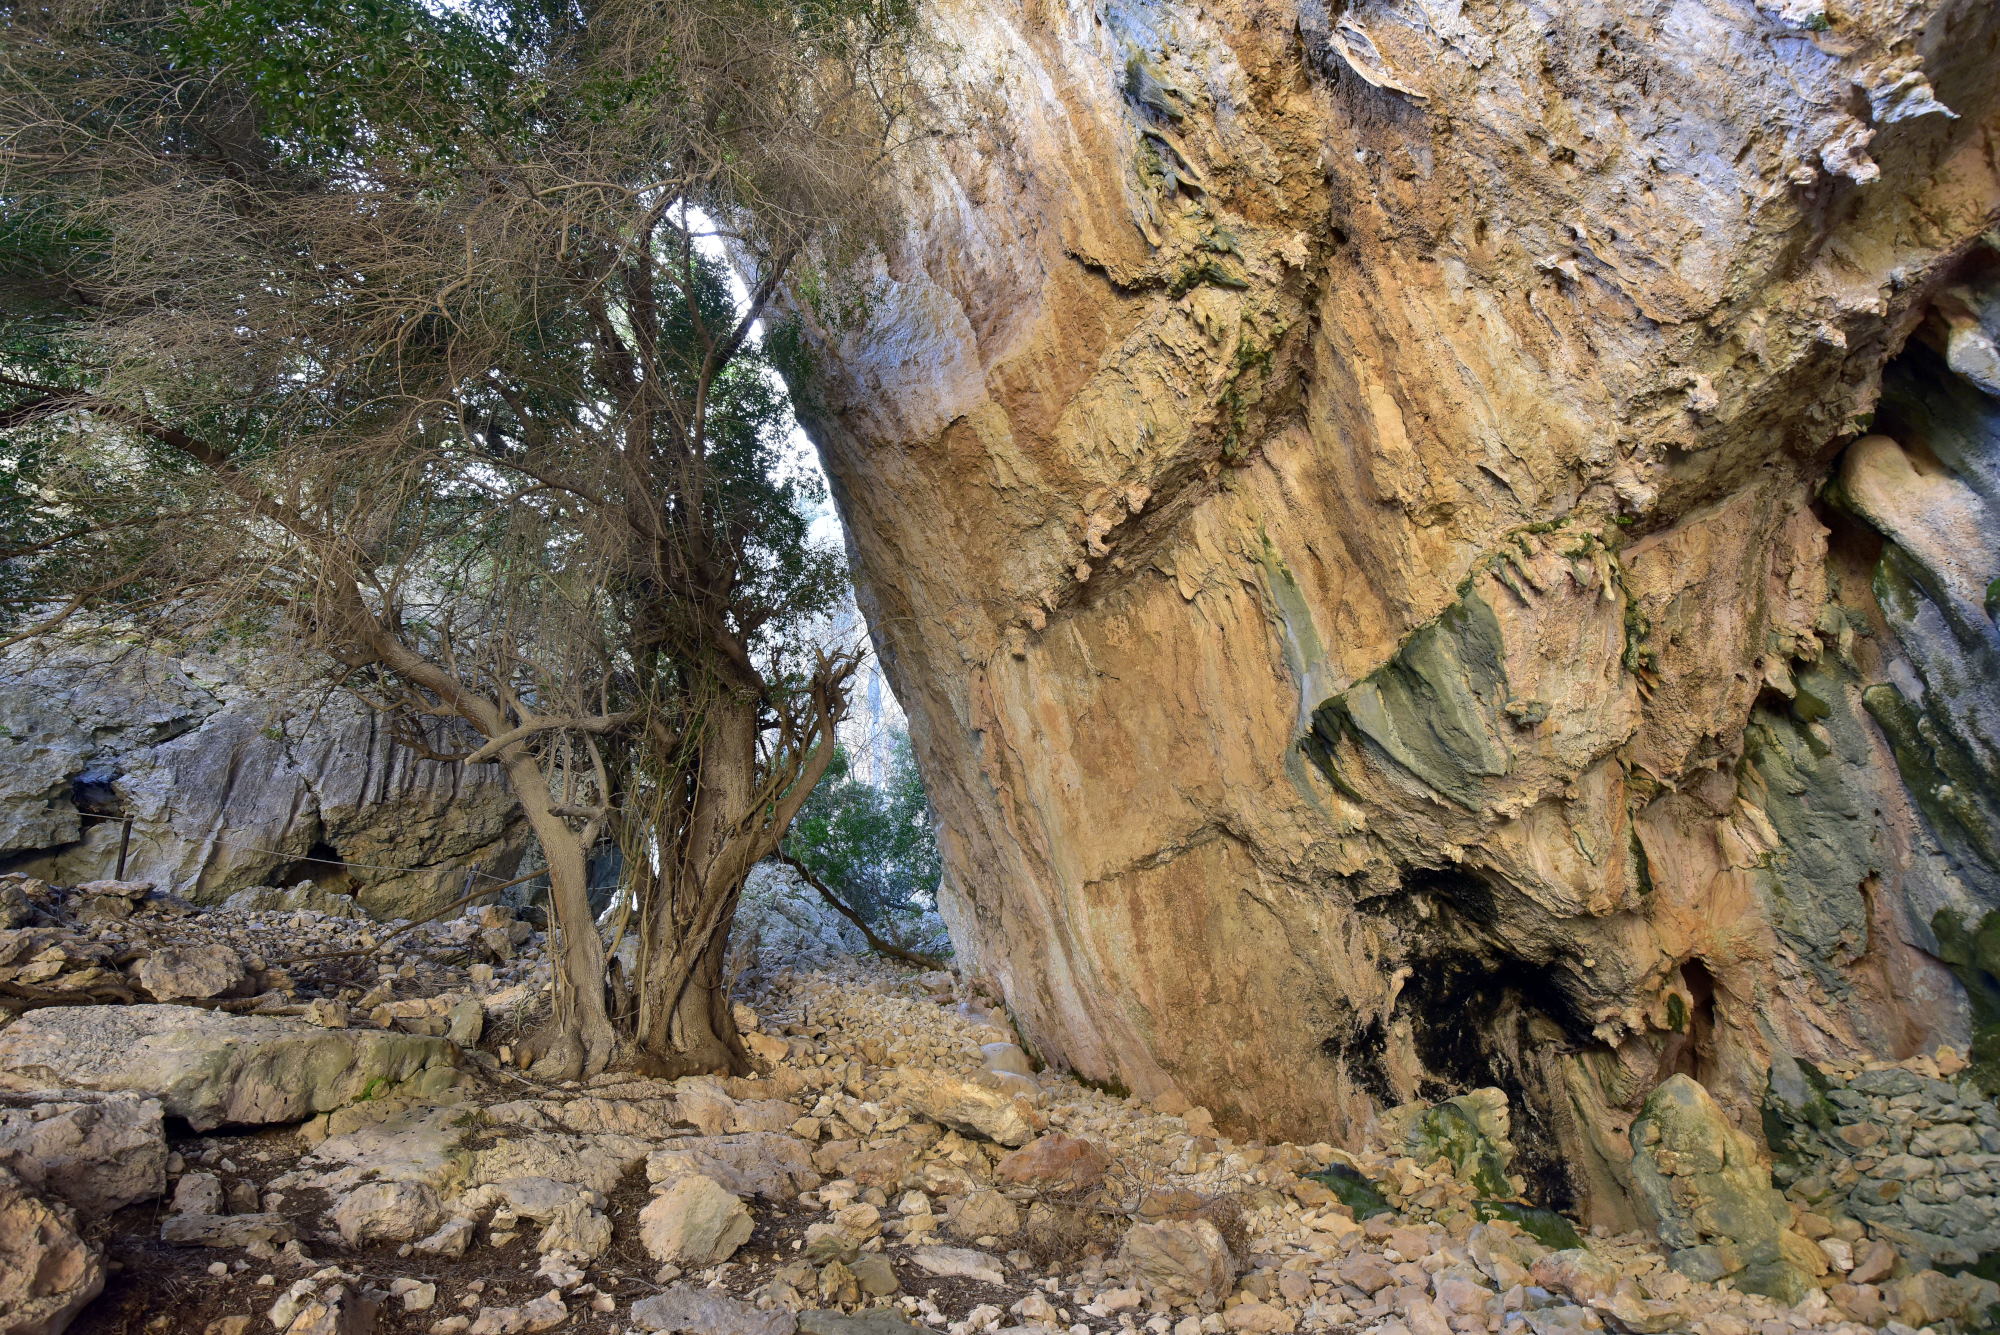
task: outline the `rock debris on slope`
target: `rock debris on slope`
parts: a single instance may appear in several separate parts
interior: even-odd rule
[[[1896,1213],[1870,1183],[1941,1181],[1964,1158],[1954,1246],[1981,1246],[1993,1199],[1985,1146],[1993,1105],[1948,1079],[1963,1061],[1950,1051],[1899,1066],[1779,1074],[1771,1103],[1783,1137],[1775,1184],[1759,1146],[1684,1075],[1663,1083],[1634,1127],[1635,1175],[1659,1201],[1660,1235],[1578,1236],[1565,1219],[1520,1201],[1508,1106],[1498,1090],[1393,1111],[1369,1147],[1235,1142],[1185,1104],[1151,1105],[1034,1069],[1006,1022],[941,973],[920,974],[827,948],[814,968],[746,974],[738,1014],[760,1067],[755,1076],[654,1081],[616,1072],[559,1088],[530,1083],[500,1060],[510,1020],[484,1035],[461,1011],[502,1016],[539,988],[539,934],[485,909],[402,938],[386,972],[279,970],[278,957],[354,930],[350,921],[309,912],[187,911],[143,891],[116,891],[132,911],[108,918],[79,911],[105,889],[61,891],[18,879],[5,887],[33,908],[0,937],[36,932],[41,954],[124,980],[137,1000],[148,961],[234,951],[251,1013],[147,1001],[28,1009],[0,1038],[0,1266],[8,1335],[51,1335],[113,1303],[131,1330],[300,1335],[502,1335],[549,1330],[746,1335],[1140,1331],[1161,1335],[1369,1330],[1387,1335],[1566,1335],[1594,1331],[1777,1335],[1977,1326],[2000,1286],[1929,1267],[1953,1262],[1919,1191]],[[358,1054],[397,1040],[433,1044],[446,1056],[356,1079]]]

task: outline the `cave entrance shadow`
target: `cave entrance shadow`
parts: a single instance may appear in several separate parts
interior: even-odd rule
[[[1517,931],[1508,931],[1497,890],[1480,877],[1456,870],[1414,870],[1405,875],[1403,892],[1364,902],[1358,907],[1385,920],[1401,957],[1383,964],[1410,970],[1390,1015],[1358,1025],[1338,1046],[1364,1089],[1385,1103],[1393,1083],[1386,1068],[1386,1033],[1406,1028],[1421,1073],[1412,1094],[1431,1102],[1483,1087],[1496,1087],[1508,1094],[1516,1154],[1514,1170],[1524,1178],[1532,1202],[1569,1213],[1577,1208],[1581,1195],[1563,1146],[1567,1101],[1559,1062],[1573,1052],[1600,1047],[1580,998],[1587,990],[1572,966],[1553,951],[1530,956]]]

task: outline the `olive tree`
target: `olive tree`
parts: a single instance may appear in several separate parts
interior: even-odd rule
[[[854,653],[814,648],[804,629],[838,593],[841,562],[808,538],[814,476],[785,465],[783,396],[762,361],[756,323],[805,248],[836,246],[875,213],[874,170],[898,132],[903,14],[882,0],[506,0],[445,12],[412,0],[238,0],[0,6],[0,470],[0,537],[13,635],[43,632],[81,610],[155,627],[195,619],[252,627],[321,661],[425,755],[500,766],[547,859],[556,961],[552,1017],[527,1049],[545,1075],[598,1070],[623,1053],[664,1074],[743,1065],[723,986],[722,954],[745,873],[776,846],[832,755]],[[605,838],[622,844],[634,969],[613,969],[587,896],[586,859]],[[743,293],[714,256],[719,241],[749,278]]]

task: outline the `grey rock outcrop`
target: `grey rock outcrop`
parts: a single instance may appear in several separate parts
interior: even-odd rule
[[[1791,1214],[1753,1140],[1736,1128],[1699,1083],[1684,1075],[1674,1075],[1652,1092],[1631,1131],[1634,1154],[1631,1173],[1638,1193],[1650,1210],[1661,1239],[1671,1248],[1674,1268],[1701,1280],[1729,1279],[1740,1289],[1797,1302],[1813,1289],[1813,1275],[1797,1258],[1815,1255],[1811,1243],[1790,1230]]]
[[[0,1089],[74,1088],[104,1092],[127,1091],[158,1098],[166,1112],[201,1130],[221,1125],[293,1122],[407,1085],[435,1092],[454,1081],[456,1049],[445,1040],[395,1032],[323,1028],[296,1020],[231,1014],[170,1005],[54,1007],[31,1011],[0,1032]]]
[[[240,889],[312,879],[349,892],[378,917],[412,916],[464,893],[468,866],[504,880],[513,874],[528,837],[495,766],[466,767],[423,760],[391,739],[375,712],[338,692],[302,679],[277,656],[251,651],[175,656],[104,637],[22,648],[0,655],[0,859],[10,866],[66,885],[111,875],[117,864],[122,816],[132,816],[127,874],[199,902],[218,902]]]

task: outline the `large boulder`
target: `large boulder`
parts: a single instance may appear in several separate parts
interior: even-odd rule
[[[1814,1288],[1813,1275],[1799,1260],[1813,1253],[1812,1243],[1790,1230],[1790,1211],[1752,1139],[1734,1126],[1700,1083],[1677,1073],[1653,1091],[1631,1129],[1633,1181],[1679,1271],[1702,1280],[1730,1279],[1737,1288],[1796,1303]]]
[[[951,1129],[1013,1148],[1025,1146],[1036,1134],[1025,1099],[1010,1090],[995,1087],[999,1078],[987,1072],[976,1078],[927,1069],[901,1068],[892,1076],[897,1098],[911,1111]]]
[[[229,995],[245,987],[250,977],[242,959],[231,947],[218,943],[171,943],[154,950],[136,964],[133,975],[140,986],[157,1003],[212,999]]]
[[[91,1098],[70,1091],[33,1101],[23,1100],[13,1107],[0,1100],[0,1164],[31,1189],[57,1197],[87,1216],[96,1216],[161,1195],[165,1191],[167,1151],[161,1102],[129,1091]]]
[[[1066,1194],[1087,1193],[1103,1183],[1113,1163],[1112,1154],[1096,1141],[1049,1132],[998,1160],[994,1169],[995,1179],[1009,1185]]]
[[[1514,1147],[1510,1137],[1511,1117],[1506,1093],[1498,1088],[1484,1088],[1434,1104],[1413,1103],[1386,1110],[1380,1119],[1384,1136],[1396,1150],[1426,1164],[1442,1159],[1451,1165],[1454,1174],[1488,1199],[1516,1197],[1522,1186],[1510,1176]]]
[[[732,1135],[685,1137],[669,1143],[648,1157],[646,1169],[649,1180],[658,1184],[687,1173],[699,1173],[715,1179],[736,1194],[756,1196],[773,1201],[787,1201],[820,1185],[820,1175],[814,1170],[810,1153],[804,1141],[775,1132],[750,1132]]]
[[[1199,1218],[1132,1224],[1121,1243],[1116,1259],[1119,1271],[1133,1284],[1146,1290],[1160,1301],[1172,1304],[1192,1303],[1206,1310],[1219,1304],[1231,1292],[1238,1267],[1226,1240],[1211,1220]]]
[[[80,1310],[103,1289],[105,1272],[101,1257],[78,1233],[74,1215],[67,1206],[40,1197],[4,1168],[0,1168],[0,1335],[60,1335]]]
[[[128,1091],[159,1098],[167,1114],[182,1118],[199,1131],[221,1125],[292,1122],[407,1086],[417,1091],[443,1089],[455,1079],[456,1048],[445,1040],[386,1031],[329,1029],[290,1019],[239,1015],[171,1005],[49,1007],[27,1013],[0,1034],[0,1089],[29,1090],[63,1087],[109,1092]]]

